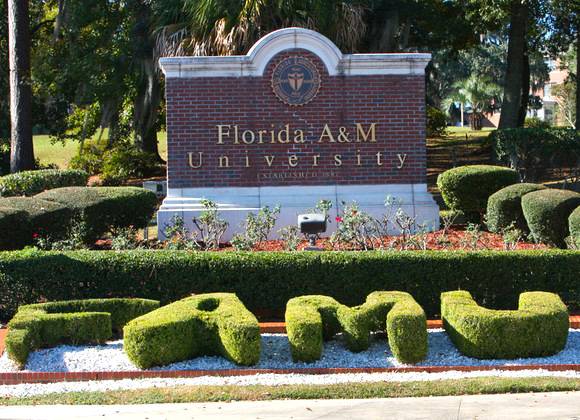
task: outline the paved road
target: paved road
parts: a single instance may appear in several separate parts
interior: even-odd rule
[[[505,419],[557,419],[580,420],[580,392],[565,392],[561,393],[481,395],[473,396],[353,400],[313,400],[213,403],[140,405],[132,406],[49,406],[27,407],[0,407],[0,419],[84,419],[141,419],[154,420],[217,419],[221,420],[238,419],[361,419],[369,420],[374,419]]]

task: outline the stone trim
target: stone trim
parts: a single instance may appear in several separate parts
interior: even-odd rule
[[[366,75],[424,75],[425,67],[431,58],[431,54],[421,53],[344,54],[337,47],[332,41],[317,32],[302,28],[285,28],[270,33],[256,42],[245,56],[169,57],[159,59],[160,67],[167,78],[228,77],[259,77],[263,75],[267,65],[274,56],[289,49],[301,49],[309,51],[317,55],[323,62],[330,76],[345,75],[349,76]]]

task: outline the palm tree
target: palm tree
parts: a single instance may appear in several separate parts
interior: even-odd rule
[[[479,77],[472,74],[469,78],[458,81],[454,84],[452,93],[443,102],[444,109],[449,110],[453,104],[459,103],[462,111],[462,124],[463,122],[463,109],[467,106],[471,108],[471,112],[470,125],[473,130],[480,130],[482,126],[483,113],[491,110],[494,102],[497,102],[501,93],[501,87],[487,77]]]
[[[366,29],[364,18],[365,7],[363,2],[332,0],[316,0],[312,1],[298,0],[246,0],[239,2],[223,0],[171,0],[167,2],[152,2],[152,7],[157,18],[157,49],[160,55],[226,55],[239,54],[248,50],[259,38],[275,29],[292,26],[303,27],[319,31],[333,40],[340,48],[350,51],[356,51],[363,39]]]
[[[11,172],[34,169],[35,163],[34,159],[32,135],[32,93],[30,81],[30,44],[29,21],[29,0],[8,0],[9,44],[10,92],[11,138],[11,151],[10,162]]]

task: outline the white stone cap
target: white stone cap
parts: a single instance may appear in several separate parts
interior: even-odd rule
[[[262,76],[267,65],[273,57],[283,51],[294,49],[303,49],[311,52],[319,57],[325,65],[330,76],[343,75],[423,75],[426,67],[431,58],[431,54],[425,53],[389,53],[367,54],[343,54],[332,41],[319,33],[308,29],[292,27],[278,30],[268,34],[256,42],[245,56],[196,56],[160,58],[160,66],[167,78],[220,77],[257,77]]]

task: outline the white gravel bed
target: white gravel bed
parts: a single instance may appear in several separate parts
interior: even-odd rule
[[[292,362],[287,336],[283,334],[263,334],[260,362],[250,369],[330,368],[335,367],[355,368],[368,367],[386,368],[405,366],[395,359],[389,349],[385,337],[374,337],[368,350],[358,353],[349,352],[339,338],[324,344],[323,357],[314,363]],[[25,371],[33,372],[133,371],[138,369],[127,357],[122,348],[122,341],[113,341],[99,346],[63,346],[35,351],[30,354]],[[429,350],[427,359],[417,366],[498,366],[548,364],[580,364],[580,329],[571,329],[565,349],[556,355],[548,357],[504,360],[480,360],[461,355],[442,329],[429,330]],[[244,369],[221,357],[215,356],[206,356],[151,369],[152,370],[197,370]],[[0,359],[0,372],[17,371],[5,353]]]
[[[474,371],[470,372],[452,371],[433,373],[422,372],[400,373],[374,373],[309,375],[303,374],[261,374],[245,376],[232,376],[228,377],[208,376],[193,378],[164,378],[112,380],[77,382],[61,382],[45,384],[25,384],[0,386],[0,397],[24,397],[56,393],[86,392],[128,390],[182,386],[217,386],[234,385],[239,386],[262,385],[270,386],[289,385],[325,385],[345,383],[399,382],[446,380],[485,377],[522,378],[541,377],[551,377],[580,378],[580,372],[574,371],[551,372],[543,369],[519,371],[504,371],[495,369],[488,371]]]

